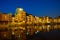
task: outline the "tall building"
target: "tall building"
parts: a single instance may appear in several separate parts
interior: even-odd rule
[[[25,23],[26,19],[26,12],[24,12],[22,8],[17,8],[16,10],[15,17],[15,21],[18,21],[20,23]]]

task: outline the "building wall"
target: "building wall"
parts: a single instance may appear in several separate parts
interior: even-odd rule
[[[12,16],[11,14],[5,14],[1,13],[0,16],[0,23],[1,25],[6,24],[6,25],[10,23]]]
[[[0,22],[2,19],[2,13],[0,13]]]
[[[29,24],[34,23],[34,17],[32,15],[28,15],[30,16],[27,16],[27,23]]]
[[[15,15],[15,20],[20,21],[26,20],[26,11],[25,13],[22,9],[21,11],[20,8],[18,8]]]
[[[39,23],[39,19],[40,21],[39,17],[35,17],[35,23]]]
[[[13,15],[5,14],[0,14],[0,21],[10,21],[12,16]]]

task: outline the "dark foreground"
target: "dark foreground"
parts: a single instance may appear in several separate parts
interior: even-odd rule
[[[26,37],[27,39],[25,40],[60,40],[60,30],[52,30],[54,31],[46,32],[38,32],[38,33],[31,35],[33,36],[26,35]],[[0,37],[0,40],[24,40],[22,39],[17,39],[19,38],[15,39],[14,34],[13,36],[12,34],[11,39],[4,38],[2,39]],[[7,34],[7,36],[8,36],[8,35]],[[24,37],[24,36],[23,35],[23,37]]]
[[[60,31],[58,30],[52,30],[54,31],[46,32],[40,32],[36,34],[34,34],[33,36],[29,36],[28,35],[27,40],[60,40]]]

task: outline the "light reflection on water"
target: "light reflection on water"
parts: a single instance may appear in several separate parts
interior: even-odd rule
[[[53,33],[57,33],[58,34],[58,32],[60,32],[59,28],[60,29],[60,25],[41,25],[41,26],[26,26],[27,29],[25,31],[22,30],[23,32],[22,33],[20,33],[22,31],[20,30],[20,32],[17,30],[18,32],[16,33],[15,37],[12,38],[18,38],[19,37],[19,38],[22,38],[23,37],[23,35],[25,36],[28,36],[29,35],[33,37],[35,35],[37,37],[37,35],[41,35],[39,37],[43,35],[53,35]],[[0,34],[3,39],[4,37],[10,37],[11,38],[12,36],[6,36],[4,35],[4,37],[2,37],[3,36],[3,34],[9,35],[7,34],[5,34],[10,32],[5,31],[6,33],[4,33],[1,35],[1,31]],[[12,35],[12,32],[9,34]],[[18,29],[18,28],[15,28],[15,29]],[[27,34],[25,34],[27,32]],[[32,35],[30,35],[31,33]],[[14,34],[15,32],[13,33]],[[30,30],[28,31],[28,30]],[[22,28],[21,28],[22,29]],[[25,31],[26,31],[26,32]],[[24,33],[23,32],[24,32]],[[20,34],[19,34],[20,33]],[[22,33],[23,33],[23,34]],[[25,37],[26,38],[26,37]],[[27,38],[28,38],[28,37]]]

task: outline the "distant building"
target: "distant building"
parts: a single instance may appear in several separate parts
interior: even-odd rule
[[[27,24],[31,24],[34,23],[34,16],[31,14],[30,13],[27,17]]]
[[[2,13],[0,13],[0,21],[2,21]]]
[[[8,24],[9,21],[11,21],[12,15],[11,14],[1,13],[0,14],[0,23],[3,24]]]
[[[21,8],[17,8],[16,11],[15,15],[14,16],[14,20],[16,24],[24,24],[26,21],[26,12],[23,12],[25,11]],[[13,20],[13,19],[12,18],[12,20]]]
[[[60,16],[58,17],[57,18],[58,21],[56,22],[60,23]]]
[[[40,17],[35,16],[35,23],[38,24],[40,19],[38,18]]]

